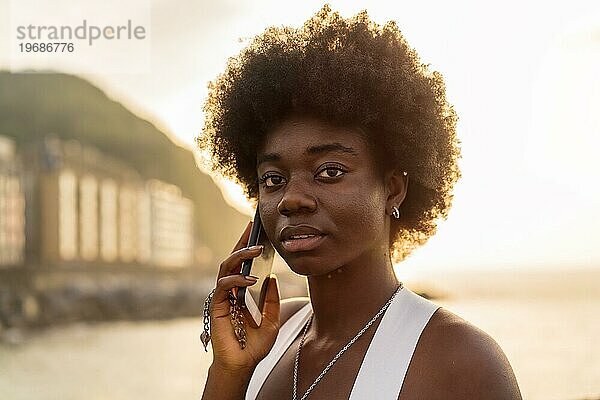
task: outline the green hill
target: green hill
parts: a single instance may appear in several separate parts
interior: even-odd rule
[[[134,168],[145,178],[156,178],[179,186],[185,196],[193,200],[195,207],[195,227],[198,238],[213,250],[215,266],[232,248],[248,218],[225,203],[220,192],[211,179],[197,168],[191,151],[177,146],[162,132],[151,123],[136,116],[121,104],[107,97],[103,91],[79,77],[58,73],[17,74],[0,71],[0,134],[15,138],[18,143],[28,142],[52,132],[62,139],[76,139],[83,143],[95,146],[103,152],[125,161]]]

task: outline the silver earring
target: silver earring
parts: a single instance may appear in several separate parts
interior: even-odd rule
[[[397,219],[401,218],[400,217],[400,211],[398,207],[397,206],[393,206],[392,209],[392,216]]]

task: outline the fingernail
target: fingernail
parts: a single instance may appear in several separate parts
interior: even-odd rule
[[[264,246],[262,245],[256,245],[251,247],[248,249],[252,251],[262,250]]]
[[[252,282],[256,282],[259,278],[255,276],[249,275],[244,277],[246,278],[245,279]]]

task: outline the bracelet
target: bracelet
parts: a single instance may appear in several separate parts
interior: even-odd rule
[[[244,327],[243,317],[242,312],[240,308],[237,304],[236,298],[230,290],[229,294],[230,306],[230,311],[231,321],[234,328],[234,332],[242,350],[246,347],[246,331]]]
[[[237,303],[236,298],[230,290],[229,294],[230,310],[231,323],[232,323],[234,329],[234,333],[242,349],[246,348],[246,341],[247,333],[244,326],[242,311]],[[204,304],[203,317],[204,330],[200,336],[201,341],[204,346],[205,351],[208,352],[207,345],[211,341],[210,326],[210,306],[215,290],[213,288],[205,300]]]
[[[206,298],[204,303],[203,316],[204,330],[199,338],[204,346],[205,352],[208,352],[207,346],[211,339],[210,330],[210,305],[213,296],[216,289],[214,287]]]

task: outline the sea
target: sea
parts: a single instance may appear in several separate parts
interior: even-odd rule
[[[500,344],[511,363],[524,399],[541,400],[567,400],[600,399],[600,269],[574,270],[524,270],[432,273],[428,276],[405,282],[408,287],[433,295],[436,302],[487,332]],[[62,326],[24,335],[14,333],[12,340],[0,344],[0,400],[109,400],[158,399],[163,400],[200,399],[212,355],[205,352],[199,340],[203,322],[196,318],[161,321],[97,323]]]

